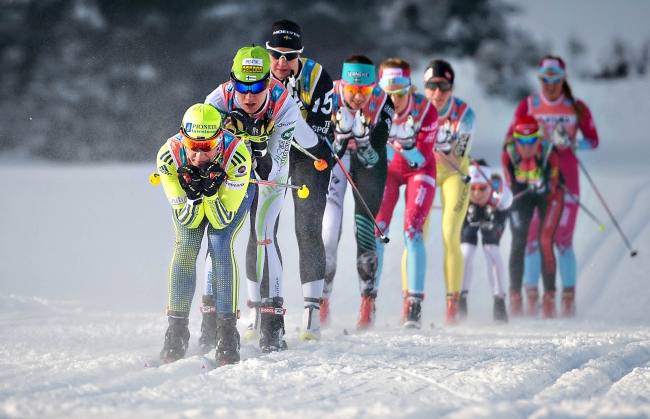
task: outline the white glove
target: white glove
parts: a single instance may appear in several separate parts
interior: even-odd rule
[[[553,132],[553,143],[557,146],[561,148],[565,148],[570,147],[575,150],[577,148],[577,144],[570,136],[562,124],[557,124]]]
[[[333,145],[337,153],[342,149],[347,147],[348,142],[353,137],[352,130],[354,122],[354,116],[346,109],[340,107],[335,116],[334,137]]]
[[[435,149],[444,153],[448,155],[452,148],[451,143],[454,139],[450,122],[447,120],[444,125],[439,128],[438,133],[436,140]]]
[[[368,127],[369,123],[368,122],[363,114],[362,110],[358,110],[354,118],[353,125],[351,130],[354,136],[358,138],[366,137],[369,135],[370,131]]]
[[[290,76],[286,78],[283,82],[287,91],[289,95],[295,102],[300,109],[301,113],[305,114],[306,110],[303,103],[300,99],[298,89],[296,88],[297,80],[294,76],[292,71]]]
[[[402,149],[407,150],[414,148],[416,139],[416,131],[414,125],[414,121],[413,116],[409,115],[406,122],[397,126],[396,130],[395,137],[401,145]],[[393,123],[393,128],[395,125]]]

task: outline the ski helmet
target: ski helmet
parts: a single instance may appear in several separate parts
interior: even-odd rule
[[[517,117],[514,122],[513,127],[513,136],[518,139],[521,138],[539,137],[541,134],[538,121],[531,115],[523,115]]]
[[[188,109],[183,116],[182,125],[182,129],[185,135],[190,138],[196,140],[206,140],[214,137],[220,132],[222,120],[219,111],[213,106],[209,104],[195,104]]]
[[[270,57],[268,52],[263,48],[259,46],[243,47],[238,51],[233,60],[231,77],[241,82],[248,83],[254,83],[268,78],[270,74]]]

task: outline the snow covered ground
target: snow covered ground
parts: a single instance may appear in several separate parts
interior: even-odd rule
[[[173,233],[168,205],[161,189],[152,187],[146,182],[154,163],[138,165],[84,165],[68,166],[0,159],[0,194],[4,201],[0,230],[0,417],[77,418],[98,417],[122,418],[161,417],[169,418],[228,417],[594,417],[650,417],[650,294],[647,284],[650,269],[649,172],[650,150],[642,120],[650,113],[648,77],[610,83],[572,80],[573,92],[591,107],[602,138],[600,150],[579,155],[616,218],[639,255],[633,259],[586,180],[582,178],[583,202],[607,226],[602,232],[582,213],[578,220],[575,248],[578,260],[577,318],[545,321],[518,318],[502,326],[491,324],[491,298],[482,255],[477,256],[468,322],[455,327],[443,327],[444,301],[439,213],[434,211],[427,244],[429,264],[422,331],[405,331],[396,326],[401,312],[399,260],[404,246],[399,231],[401,208],[395,216],[378,302],[377,329],[368,333],[344,335],[343,330],[353,331],[360,302],[355,275],[338,275],[332,299],[332,325],[320,342],[299,343],[297,329],[302,313],[291,199],[287,198],[279,238],[285,263],[285,294],[289,351],[263,356],[251,345],[242,347],[243,362],[204,373],[195,346],[184,360],[157,368],[143,368],[143,360],[156,361],[166,326],[167,270],[172,250]],[[515,105],[483,97],[473,81],[473,67],[467,63],[458,63],[458,94],[470,103],[479,117],[474,155],[497,165],[501,141]],[[351,201],[348,195],[338,271],[355,272]],[[199,336],[201,285],[197,287],[190,324],[193,344]],[[248,230],[244,228],[236,244],[241,267]],[[510,237],[506,231],[501,254],[508,256]],[[240,304],[245,307],[246,291],[241,289]]]

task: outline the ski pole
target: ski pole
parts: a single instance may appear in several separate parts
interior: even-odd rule
[[[408,164],[411,169],[413,169],[417,167],[417,165],[407,158],[404,153],[403,150],[399,149],[390,141],[386,143],[396,152],[401,155],[402,158],[404,158]]]
[[[637,251],[633,249],[629,241],[623,232],[615,218],[610,210],[606,204],[604,199],[597,188],[594,182],[591,178],[586,169],[579,158],[578,158],[576,153],[571,149],[576,158],[576,159],[581,170],[582,170],[594,191],[608,214],[614,225],[620,234],[623,240],[630,251],[630,256],[634,258],[637,254]]]
[[[380,233],[380,243],[388,243],[390,239],[383,233],[376,220],[356,186],[352,179],[338,155],[333,147],[329,141],[325,141],[343,172],[345,176],[350,184],[354,192],[364,208],[374,225]]]
[[[598,228],[602,231],[605,227],[603,223],[601,223],[599,219],[589,210],[586,207],[580,200],[579,197],[570,192],[564,185],[560,185],[560,187],[565,193],[569,195],[577,202],[579,206],[592,220],[598,224]]]
[[[319,171],[323,171],[328,166],[327,162],[323,159],[318,158],[311,153],[303,147],[298,144],[295,140],[292,140],[292,146],[307,156],[314,160],[314,167]]]
[[[461,176],[461,181],[466,184],[470,182],[471,179],[470,176],[463,172],[447,155],[442,152],[440,155],[442,156],[444,160],[458,172]],[[436,151],[440,151],[438,147],[433,146]]]
[[[282,187],[290,189],[296,189],[299,197],[304,199],[308,197],[310,192],[306,185],[299,186],[285,183],[280,183],[272,181],[251,178],[248,182],[255,184],[259,184],[263,185],[270,186]],[[149,179],[150,183],[154,186],[160,184],[160,175],[155,172],[150,175]]]

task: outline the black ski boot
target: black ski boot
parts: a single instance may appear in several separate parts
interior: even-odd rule
[[[233,313],[219,313],[216,319],[216,353],[215,357],[218,367],[230,364],[237,364],[240,360],[240,336],[237,327],[237,315]]]
[[[458,319],[461,320],[466,320],[468,315],[467,298],[468,291],[462,291],[459,298],[458,303]]]
[[[216,344],[217,322],[217,317],[213,295],[202,295],[202,302],[204,304],[200,307],[202,315],[201,332],[198,342],[202,353],[205,354],[215,348]]]
[[[493,317],[493,321],[499,323],[508,323],[508,317],[505,306],[505,299],[495,295],[494,300]]]
[[[171,363],[183,358],[188,347],[189,343],[190,333],[188,328],[189,318],[169,317],[168,318],[169,325],[165,334],[165,339],[164,346],[160,354],[160,359],[166,363]]]
[[[408,307],[407,310],[405,320],[403,324],[403,328],[416,329],[421,329],[421,303],[423,299],[423,294],[409,294],[407,298]]]
[[[261,319],[260,332],[260,348],[264,354],[276,351],[282,351],[288,349],[286,342],[282,339],[285,333],[284,326],[284,320],[283,297],[273,297],[262,303],[260,310]]]

